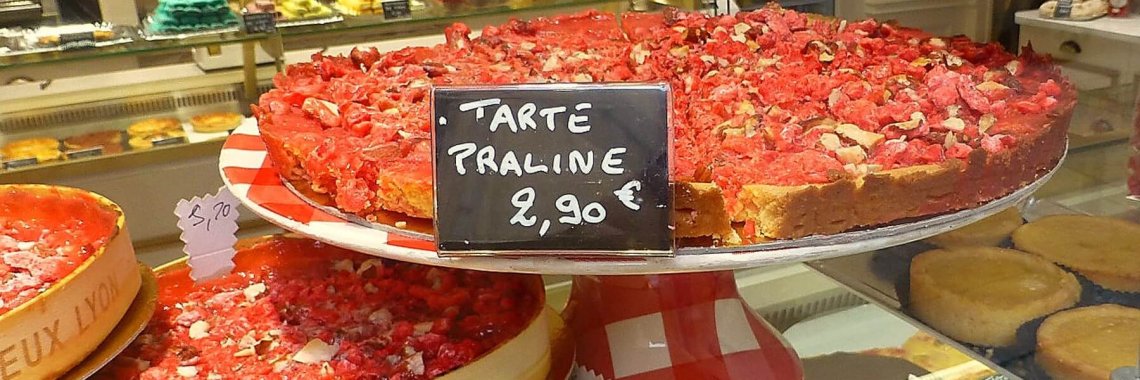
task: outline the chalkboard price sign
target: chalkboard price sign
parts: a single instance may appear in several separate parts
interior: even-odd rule
[[[242,15],[245,33],[250,34],[269,34],[276,33],[276,14],[267,12],[259,12],[257,13],[247,13]]]
[[[411,12],[409,0],[386,0],[381,2],[383,15],[385,20],[404,18],[411,16]]]
[[[673,245],[672,194],[669,187],[670,134],[669,121],[669,93],[668,84],[535,84],[527,85],[459,87],[446,86],[433,88],[434,163],[436,243],[441,255],[534,254],[593,255],[671,255]]]

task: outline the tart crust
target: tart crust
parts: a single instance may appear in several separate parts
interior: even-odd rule
[[[955,230],[931,237],[923,241],[944,248],[951,248],[973,246],[998,246],[1008,238],[1014,230],[1025,223],[1016,207],[1012,207],[982,220]]]
[[[982,346],[1008,346],[1015,344],[1017,330],[1024,323],[1073,305],[1079,300],[1081,289],[1076,277],[1042,258],[1012,250],[993,247],[971,247],[948,250],[938,249],[922,253],[912,261],[910,272],[910,309],[918,318],[954,339]]]
[[[1113,304],[1104,304],[1060,312],[1047,318],[1038,330],[1036,360],[1054,380],[1097,380],[1108,379],[1115,368],[1136,364],[1138,359],[1136,347],[1140,344],[1140,310]]]
[[[1026,224],[1013,232],[1013,241],[1017,248],[1044,258],[1060,265],[1074,270],[1098,285],[1108,289],[1123,292],[1140,293],[1140,245],[1140,225],[1116,218],[1076,215],[1054,215]]]

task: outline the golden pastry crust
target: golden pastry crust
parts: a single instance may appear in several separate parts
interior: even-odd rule
[[[1081,289],[1075,276],[1041,258],[1014,250],[991,247],[968,247],[950,250],[938,249],[922,253],[912,261],[910,272],[910,309],[914,315],[939,331],[957,340],[983,346],[1008,346],[1015,343],[1017,329],[1026,322],[1071,306],[1079,300]]]
[[[1014,230],[1021,226],[1024,222],[1017,208],[1012,207],[982,220],[955,230],[931,237],[923,241],[944,248],[949,248],[975,246],[998,246],[1008,238]]]
[[[32,158],[36,158],[38,162],[48,162],[58,160],[62,158],[62,153],[59,148],[59,140],[47,137],[38,137],[13,141],[0,148],[0,153],[6,160],[10,160]]]
[[[1106,304],[1063,311],[1048,317],[1038,330],[1036,360],[1054,380],[1106,380],[1115,368],[1136,364],[1138,359],[1138,347],[1140,343],[1140,309],[1131,308],[1112,304]]]
[[[167,138],[178,137],[183,137],[186,135],[184,131],[180,130],[175,131],[168,131],[164,133],[143,137],[131,137],[128,142],[132,149],[141,150],[153,148],[153,141]]]
[[[222,132],[234,129],[240,125],[243,119],[241,114],[230,112],[211,112],[197,115],[191,118],[190,122],[192,127],[195,132],[204,133],[211,133]]]
[[[155,136],[173,130],[181,130],[181,123],[178,119],[172,118],[152,118],[142,120],[134,123],[129,126],[127,130],[132,138],[139,137],[145,138]]]
[[[1017,248],[1041,257],[1073,270],[1106,289],[1124,292],[1140,293],[1140,224],[1114,218],[1077,215],[1054,215],[1026,224],[1013,232],[1013,241]]]

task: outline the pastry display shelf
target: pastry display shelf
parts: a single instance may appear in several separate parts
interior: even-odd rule
[[[508,16],[524,12],[562,11],[572,7],[598,7],[608,4],[624,4],[613,0],[528,0],[485,6],[444,7],[438,6],[412,11],[411,17],[387,20],[381,15],[345,16],[342,22],[279,28],[277,35],[249,34],[239,31],[222,32],[181,39],[170,39],[149,41],[136,34],[131,42],[102,47],[23,54],[0,54],[0,70],[35,65],[91,60],[121,56],[141,55],[228,44],[242,44],[252,46],[257,43],[275,43],[275,36],[287,40],[313,35],[350,33],[356,31],[374,35],[419,30],[437,30],[454,22],[477,17]]]
[[[748,307],[740,295],[731,270],[849,255],[907,243],[963,226],[1021,202],[1049,179],[1056,169],[1014,193],[977,208],[882,228],[846,233],[837,237],[806,239],[807,244],[769,247],[758,246],[729,248],[680,248],[674,258],[621,257],[597,258],[541,257],[438,257],[433,241],[415,238],[395,230],[382,230],[338,218],[307,202],[290,190],[270,163],[256,127],[246,125],[232,132],[220,154],[219,171],[227,187],[245,206],[259,216],[283,228],[334,245],[382,257],[422,264],[492,271],[574,275],[571,294],[563,314],[575,333],[578,347],[576,374],[585,379],[721,378],[726,379],[800,379],[803,375],[797,356],[780,334]]]

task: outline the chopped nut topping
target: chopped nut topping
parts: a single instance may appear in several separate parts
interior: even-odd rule
[[[871,148],[884,140],[885,136],[881,134],[860,129],[856,124],[840,124],[836,129],[836,131],[839,135],[852,140],[861,145],[867,148]]]
[[[942,122],[942,126],[952,131],[958,132],[962,132],[965,128],[965,123],[962,119],[955,117],[950,117]]]
[[[987,133],[988,130],[993,127],[996,122],[996,117],[992,114],[985,114],[980,117],[979,122],[979,132],[983,133]]]
[[[831,151],[836,151],[842,147],[841,141],[837,135],[832,133],[825,133],[820,136],[819,142],[827,149]]]
[[[733,28],[734,33],[743,35],[747,32],[753,28],[749,25],[745,23],[737,23]]]
[[[525,41],[519,44],[520,49],[530,51],[536,48],[536,44],[532,42],[526,41]]]
[[[897,128],[901,130],[912,130],[919,127],[925,119],[925,115],[921,112],[913,112],[911,116],[910,120],[907,121],[892,123],[885,126],[889,127],[893,127]]]
[[[190,339],[200,339],[209,336],[209,332],[210,326],[208,322],[200,320],[195,322],[191,324],[188,331],[188,335]]]
[[[1009,87],[993,81],[986,81],[979,84],[975,87],[980,91],[985,91],[1002,90],[1009,89]]]
[[[837,149],[835,152],[838,158],[843,162],[849,164],[857,164],[863,162],[866,157],[866,153],[862,147],[858,146],[850,146]]]
[[[686,44],[681,46],[672,48],[669,51],[670,55],[677,58],[683,58],[688,56],[689,52],[689,48]]]
[[[330,345],[319,339],[312,339],[299,351],[293,355],[292,360],[298,362],[308,364],[314,364],[331,360],[338,350],[337,345]]]
[[[190,378],[197,376],[199,370],[194,366],[179,366],[176,370],[177,374],[183,377]]]
[[[956,137],[954,133],[953,132],[949,132],[946,136],[943,144],[944,148],[948,149],[952,147],[958,142]]]
[[[258,296],[264,293],[268,289],[264,283],[254,283],[244,289],[243,292],[248,302],[254,302]]]

